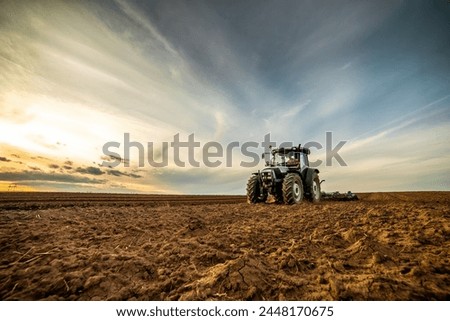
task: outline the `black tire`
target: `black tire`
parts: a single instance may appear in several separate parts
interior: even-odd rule
[[[251,204],[259,203],[261,202],[265,202],[267,199],[267,193],[264,193],[261,189],[260,183],[257,175],[252,175],[249,179],[247,185],[247,202]]]
[[[283,197],[284,203],[289,205],[293,204],[297,204],[301,202],[303,198],[303,186],[302,181],[300,175],[294,173],[290,173],[285,176],[282,189],[283,191]]]
[[[277,204],[281,204],[284,203],[283,195],[282,186],[281,184],[277,184],[276,191],[274,195],[273,195]]]
[[[314,173],[313,176],[310,188],[310,195],[309,200],[314,203],[319,203],[321,200],[321,190],[319,177],[317,173]]]

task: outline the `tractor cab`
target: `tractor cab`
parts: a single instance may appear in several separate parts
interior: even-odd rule
[[[275,167],[279,166],[283,166],[291,168],[299,168],[301,169],[305,167],[309,167],[308,155],[311,151],[307,148],[299,146],[297,147],[292,147],[286,148],[282,147],[275,149],[270,150],[272,155],[271,159],[266,161],[266,166]],[[264,159],[264,153],[263,156]]]

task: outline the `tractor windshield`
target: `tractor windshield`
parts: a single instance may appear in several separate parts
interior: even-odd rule
[[[288,158],[287,154],[283,154],[277,153],[273,155],[273,165],[280,166],[286,165],[285,164],[288,159]]]
[[[275,153],[273,156],[272,161],[272,165],[275,166],[298,166],[302,168],[306,165],[305,156],[304,154],[296,151],[289,151],[291,152],[283,153]]]
[[[300,153],[296,153],[292,151],[291,152],[285,153],[275,153],[273,156],[273,165],[280,166],[286,166],[286,164],[289,160],[293,160],[298,159],[298,154]]]

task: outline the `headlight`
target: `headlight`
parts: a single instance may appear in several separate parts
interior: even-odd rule
[[[272,173],[270,172],[264,172],[263,175],[263,179],[266,180],[272,180]]]

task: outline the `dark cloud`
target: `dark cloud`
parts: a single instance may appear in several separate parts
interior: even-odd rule
[[[11,156],[16,158],[20,158],[21,157],[17,154],[11,154]]]
[[[0,157],[0,161],[5,162],[10,162],[11,160],[5,157]]]
[[[42,171],[39,167],[31,166],[27,166],[34,171]]]
[[[122,172],[121,172],[117,170],[110,170],[108,171],[107,171],[109,175],[117,176],[121,176],[123,175]]]
[[[121,163],[125,164],[129,164],[129,159],[125,159],[117,156],[108,154],[109,155],[102,155],[100,158],[101,160],[110,162],[119,161]]]
[[[21,172],[6,172],[0,173],[0,180],[5,181],[42,181],[55,182],[78,183],[102,184],[106,182],[106,180],[90,179],[92,178],[85,177],[66,174],[50,173],[46,173],[35,171],[25,171]]]
[[[122,161],[122,159],[123,158],[112,155],[104,155],[99,158],[102,160],[117,160]]]
[[[141,178],[144,176],[140,175],[131,173],[130,172],[129,177],[136,178]]]
[[[98,168],[96,167],[90,166],[88,167],[78,167],[75,171],[75,172],[83,174],[98,175],[102,175],[106,172],[104,172]]]
[[[56,164],[49,164],[48,167],[54,169],[58,169],[60,166]]]
[[[132,173],[128,173],[122,172],[118,170],[108,170],[107,172],[109,175],[118,176],[116,177],[125,176],[133,178],[139,178],[143,177],[143,176],[136,174]]]
[[[66,170],[72,170],[73,168],[73,162],[69,160],[68,160],[64,162],[62,168]]]

